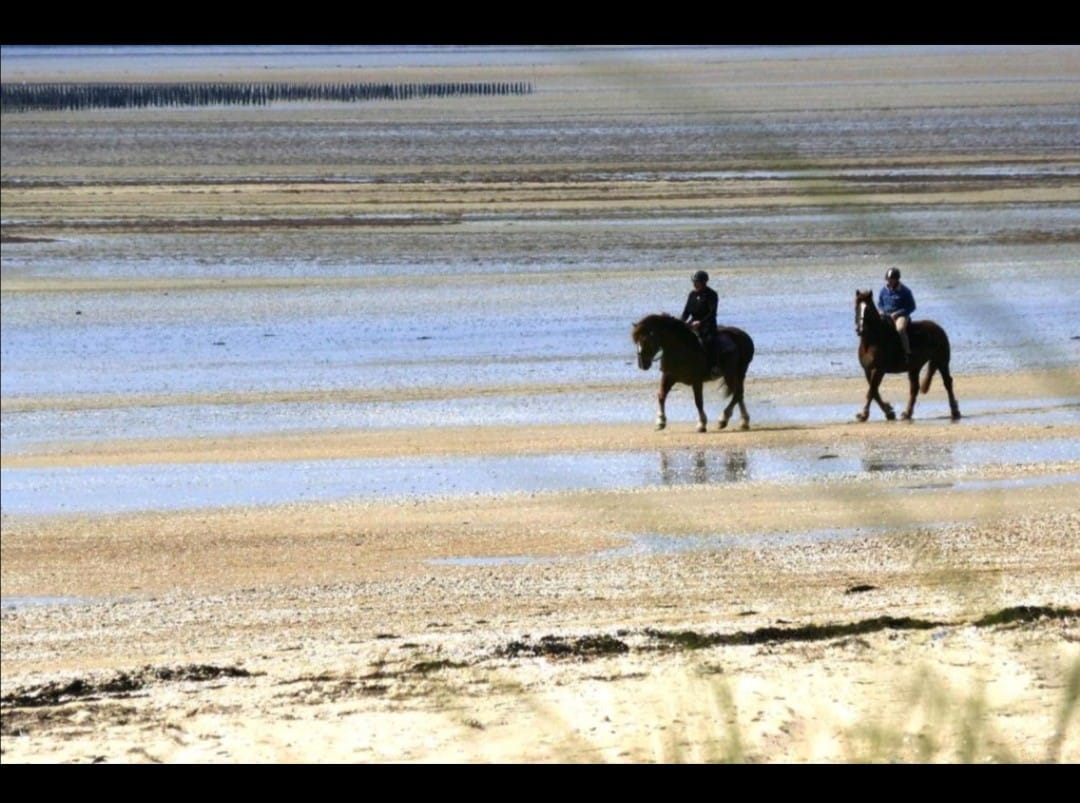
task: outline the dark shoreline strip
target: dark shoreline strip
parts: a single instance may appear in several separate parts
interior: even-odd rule
[[[274,103],[307,102],[334,102],[347,103],[459,97],[527,95],[534,91],[531,82],[510,82],[345,83],[284,83],[214,82],[162,83],[0,83],[0,110],[7,112],[79,110],[96,109],[226,106],[264,106]]]

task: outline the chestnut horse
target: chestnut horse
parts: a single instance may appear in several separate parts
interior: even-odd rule
[[[907,328],[911,350],[910,362],[906,365],[900,339],[892,319],[879,314],[870,290],[855,291],[855,328],[859,338],[858,357],[869,384],[864,406],[855,416],[858,421],[867,421],[871,401],[876,401],[888,420],[895,420],[896,416],[891,405],[883,401],[879,393],[879,386],[887,373],[907,373],[909,380],[909,399],[901,419],[911,420],[917,394],[928,392],[934,372],[939,371],[948,396],[952,419],[957,421],[961,417],[957,400],[954,395],[952,377],[949,369],[950,343],[945,330],[936,323],[929,320],[911,321]],[[920,388],[919,373],[924,364],[929,366]]]
[[[661,430],[666,427],[665,400],[674,383],[683,383],[692,386],[698,414],[698,432],[706,432],[707,417],[703,405],[703,384],[711,379],[709,361],[697,335],[684,321],[667,314],[654,314],[646,317],[633,325],[631,337],[637,348],[638,367],[647,371],[660,353],[660,383],[656,429]],[[727,346],[720,352],[719,359],[726,393],[731,399],[718,422],[718,429],[724,429],[727,425],[737,403],[742,417],[741,429],[749,429],[749,416],[743,400],[745,376],[754,354],[754,345],[750,336],[744,331],[735,327],[719,326],[715,340],[718,346]]]

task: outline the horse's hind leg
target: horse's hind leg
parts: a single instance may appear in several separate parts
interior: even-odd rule
[[[722,415],[718,423],[719,430],[725,429],[729,422],[734,408],[736,404],[736,399],[733,393],[731,402],[724,408]]]
[[[750,426],[750,418],[744,401],[742,392],[740,390],[739,398],[739,402],[738,402],[742,420],[741,427],[742,430],[749,430]]]
[[[736,390],[734,391],[730,402],[724,410],[722,418],[719,424],[720,429],[724,429],[730,420],[734,407],[738,405],[741,416],[741,422],[740,429],[745,430],[749,430],[750,422],[748,412],[743,399],[743,383],[740,381]]]
[[[953,387],[953,381],[948,366],[940,366],[939,371],[948,396],[951,414],[951,419],[955,421],[961,418],[958,402],[954,394]]]
[[[744,401],[745,381],[745,371],[739,378],[737,394],[736,394],[742,420],[741,427],[742,430],[748,430],[750,427],[750,418]]]
[[[701,382],[696,382],[693,386],[694,397],[698,415],[698,423],[697,432],[702,433],[707,431],[707,417],[704,409],[703,392],[703,386]]]
[[[907,405],[905,409],[900,416],[902,420],[911,420],[913,415],[913,411],[919,390],[919,372],[921,365],[908,371],[909,385],[909,397]]]

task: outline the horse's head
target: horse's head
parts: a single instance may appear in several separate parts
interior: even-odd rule
[[[863,334],[865,319],[868,309],[873,313],[877,313],[874,305],[872,291],[868,290],[856,290],[855,295],[855,333],[860,336]]]
[[[656,328],[651,321],[651,316],[633,324],[632,339],[636,346],[638,366],[641,370],[648,370],[651,366],[661,348],[658,334]]]

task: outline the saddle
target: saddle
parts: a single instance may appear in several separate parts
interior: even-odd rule
[[[720,375],[720,368],[726,360],[734,356],[737,348],[733,339],[725,332],[718,330],[712,334],[710,341],[702,340],[702,345],[706,350],[706,354],[711,372],[714,377]]]
[[[916,337],[921,337],[922,331],[919,325],[922,322],[913,318],[909,318],[907,332],[910,344],[914,345]],[[899,345],[899,332],[896,326],[896,322],[891,316],[883,315],[882,320],[888,323],[888,328],[895,338],[895,342]]]

